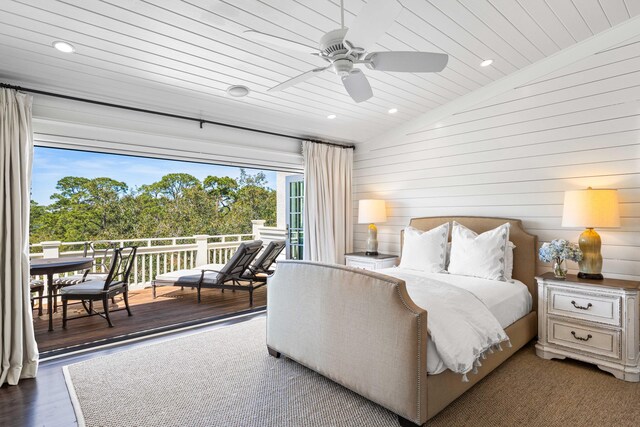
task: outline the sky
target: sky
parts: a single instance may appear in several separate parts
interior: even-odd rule
[[[52,194],[56,192],[55,186],[58,180],[66,176],[76,176],[89,178],[106,177],[125,182],[131,189],[158,181],[163,176],[169,173],[188,173],[202,181],[207,176],[228,176],[236,179],[240,174],[240,168],[234,167],[137,157],[59,149],[43,147],[35,147],[34,152],[32,183],[32,200],[42,205],[48,205]],[[249,173],[254,174],[260,171],[265,173],[270,187],[276,189],[276,172],[272,171],[244,168]]]

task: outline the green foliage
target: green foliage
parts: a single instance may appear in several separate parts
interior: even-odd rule
[[[126,183],[107,178],[65,177],[59,180],[56,187],[58,191],[51,196],[52,203],[45,207],[31,200],[31,221],[30,238],[32,242],[52,240],[73,241],[151,237],[165,237],[188,236],[196,234],[234,234],[251,232],[251,219],[265,219],[267,225],[276,225],[276,191],[268,188],[265,173],[251,175],[242,170],[240,178],[207,176],[202,183],[195,177],[187,173],[167,174],[159,181],[131,191]]]
[[[235,202],[234,198],[239,187],[238,183],[235,179],[228,177],[223,177],[207,176],[203,183],[205,189],[214,199],[216,201],[216,205],[221,212],[228,213],[230,210],[230,205]],[[240,171],[244,174],[244,169]]]
[[[191,175],[184,173],[174,173],[163,176],[159,182],[142,186],[142,190],[152,194],[157,197],[164,197],[171,200],[176,200],[182,198],[191,188],[201,187],[199,180]]]

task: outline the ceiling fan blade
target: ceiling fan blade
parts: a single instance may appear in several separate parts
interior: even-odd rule
[[[299,42],[287,39],[277,36],[253,30],[245,30],[242,35],[255,41],[264,43],[279,47],[290,49],[307,53],[314,53],[318,51],[318,47],[313,47]]]
[[[355,102],[359,103],[367,100],[373,96],[373,92],[368,80],[363,72],[358,69],[354,69],[348,76],[342,77],[343,84],[348,93]]]
[[[330,67],[324,67],[320,68],[317,68],[306,72],[294,77],[279,84],[267,90],[269,91],[281,91],[297,84],[304,81],[325,70]]]
[[[397,72],[440,72],[446,67],[448,60],[448,55],[439,53],[403,51],[391,51],[389,52],[372,52],[365,57],[365,61],[371,61],[366,65],[371,69],[375,70]]]
[[[377,41],[388,29],[393,23],[402,10],[402,5],[396,0],[368,0],[349,28],[344,39],[348,41],[353,46],[367,50],[374,46]]]

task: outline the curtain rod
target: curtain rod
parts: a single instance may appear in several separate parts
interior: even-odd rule
[[[0,88],[14,89],[14,90],[70,100],[132,111],[184,120],[198,122],[202,129],[204,124],[208,124],[264,134],[298,140],[305,140],[320,144],[322,144],[344,148],[356,149],[354,145],[346,144],[340,144],[328,142],[286,134],[221,122],[181,115],[146,109],[83,98],[23,87],[0,82]]]

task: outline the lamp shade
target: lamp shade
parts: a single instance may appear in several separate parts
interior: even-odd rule
[[[358,223],[364,224],[365,223],[379,223],[387,221],[385,200],[376,200],[366,199],[364,200],[359,200]]]
[[[565,191],[562,223],[562,227],[584,227],[589,228],[612,227],[620,227],[620,222],[618,198],[617,190],[611,189],[595,189],[589,188],[585,190]]]

